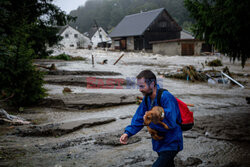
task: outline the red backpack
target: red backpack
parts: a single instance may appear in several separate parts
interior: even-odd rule
[[[179,108],[181,116],[181,121],[182,121],[181,123],[177,121],[175,122],[180,125],[182,130],[185,131],[192,129],[192,128],[194,125],[194,123],[193,112],[190,111],[186,104],[182,101],[176,98]],[[163,91],[168,91],[165,89],[159,89],[157,97],[157,102],[159,106],[161,106],[161,102],[160,102]],[[147,103],[147,100],[146,101]]]

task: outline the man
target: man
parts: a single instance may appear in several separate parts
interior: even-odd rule
[[[180,126],[177,122],[181,122],[181,118],[179,109],[178,104],[174,96],[167,91],[163,91],[161,98],[161,106],[164,110],[164,118],[163,122],[167,124],[169,128],[167,131],[162,125],[150,123],[150,128],[155,129],[160,135],[165,138],[157,141],[152,138],[152,142],[153,150],[158,153],[158,159],[154,162],[153,167],[174,167],[174,158],[178,152],[183,149],[183,144],[182,131]],[[157,82],[156,77],[152,71],[148,70],[143,70],[145,71],[140,72],[137,78],[137,84],[140,91],[144,96],[143,100],[132,119],[131,124],[125,128],[125,132],[120,138],[120,142],[123,144],[127,144],[128,139],[133,135],[139,132],[143,127],[143,121],[144,123],[143,117],[145,114],[145,112],[151,110],[153,106],[158,106],[157,101],[157,93],[160,88]],[[144,102],[147,100],[147,103]]]

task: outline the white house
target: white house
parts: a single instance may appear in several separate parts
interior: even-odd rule
[[[63,45],[64,48],[70,48],[74,49],[83,48],[88,48],[89,45],[91,45],[91,43],[90,39],[81,33],[79,31],[68,25],[65,26],[61,27],[60,26],[59,35],[64,38],[58,43],[62,45]]]
[[[97,30],[97,27],[92,27],[88,34],[89,34],[89,38],[90,38],[92,43],[92,47],[97,47],[99,43],[99,46],[103,46],[104,47],[108,46],[109,43],[111,46],[112,41],[108,34],[105,31],[102,27],[99,27]]]
[[[181,37],[179,38],[184,39],[194,39],[194,37],[190,32],[183,30],[181,32]]]

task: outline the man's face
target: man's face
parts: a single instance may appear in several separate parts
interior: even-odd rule
[[[151,83],[150,86],[146,85],[148,84],[146,83],[144,78],[140,78],[142,79],[137,79],[137,86],[139,87],[139,91],[143,94],[143,96],[149,95],[148,96],[152,94],[153,92],[153,86],[152,88],[153,83]]]

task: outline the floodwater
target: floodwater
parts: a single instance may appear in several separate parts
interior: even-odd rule
[[[245,166],[250,166],[250,138],[246,131],[250,129],[250,125],[244,118],[250,114],[250,107],[245,98],[250,96],[250,88],[249,84],[250,74],[250,62],[248,61],[244,69],[242,69],[239,62],[231,63],[227,57],[217,56],[167,56],[155,55],[148,53],[134,53],[126,52],[123,58],[116,65],[112,65],[119,57],[122,53],[118,52],[79,50],[60,51],[74,56],[81,56],[88,59],[85,61],[76,61],[72,62],[60,61],[54,62],[58,70],[79,71],[111,71],[121,73],[121,75],[115,76],[103,76],[101,77],[122,78],[129,80],[133,80],[138,73],[144,69],[150,69],[154,71],[159,79],[159,86],[167,89],[173,94],[184,102],[196,105],[189,108],[194,112],[194,116],[197,122],[197,128],[191,131],[184,132],[184,150],[178,153],[176,160],[177,166]],[[22,137],[10,134],[14,127],[9,126],[1,126],[0,141],[0,166],[84,166],[88,167],[119,166],[151,166],[153,162],[157,157],[157,154],[152,151],[150,137],[144,130],[137,135],[142,139],[138,142],[124,146],[102,145],[95,144],[96,136],[100,135],[104,138],[116,134],[121,134],[130,121],[138,106],[134,104],[85,110],[68,110],[40,107],[27,108],[24,112],[17,115],[32,121],[36,125],[62,122],[76,120],[84,120],[92,118],[112,117],[116,118],[116,121],[106,124],[81,129],[66,135],[54,137]],[[223,67],[228,66],[230,71],[238,74],[236,79],[244,81],[246,87],[243,89],[236,85],[211,85],[207,83],[195,83],[188,81],[164,78],[159,74],[175,71],[186,65],[193,65],[198,69],[204,69],[201,63],[212,60],[217,58],[221,59],[223,63]],[[82,86],[74,86],[66,85],[71,88],[73,94],[84,93],[91,95],[92,93],[130,95],[141,95],[136,87],[128,87],[124,86],[123,89],[88,89]],[[48,89],[48,94],[53,95],[62,94],[63,85],[46,84],[44,87]],[[228,122],[232,122],[229,129],[233,136],[227,135]],[[96,62],[93,68],[91,62],[91,56],[93,54]],[[104,65],[100,64],[105,58],[109,63]],[[195,161],[188,161],[189,157],[197,160]],[[51,64],[46,61],[42,64]],[[222,67],[214,68],[220,70]],[[205,69],[212,69],[206,66]],[[59,50],[54,54],[59,54]]]

